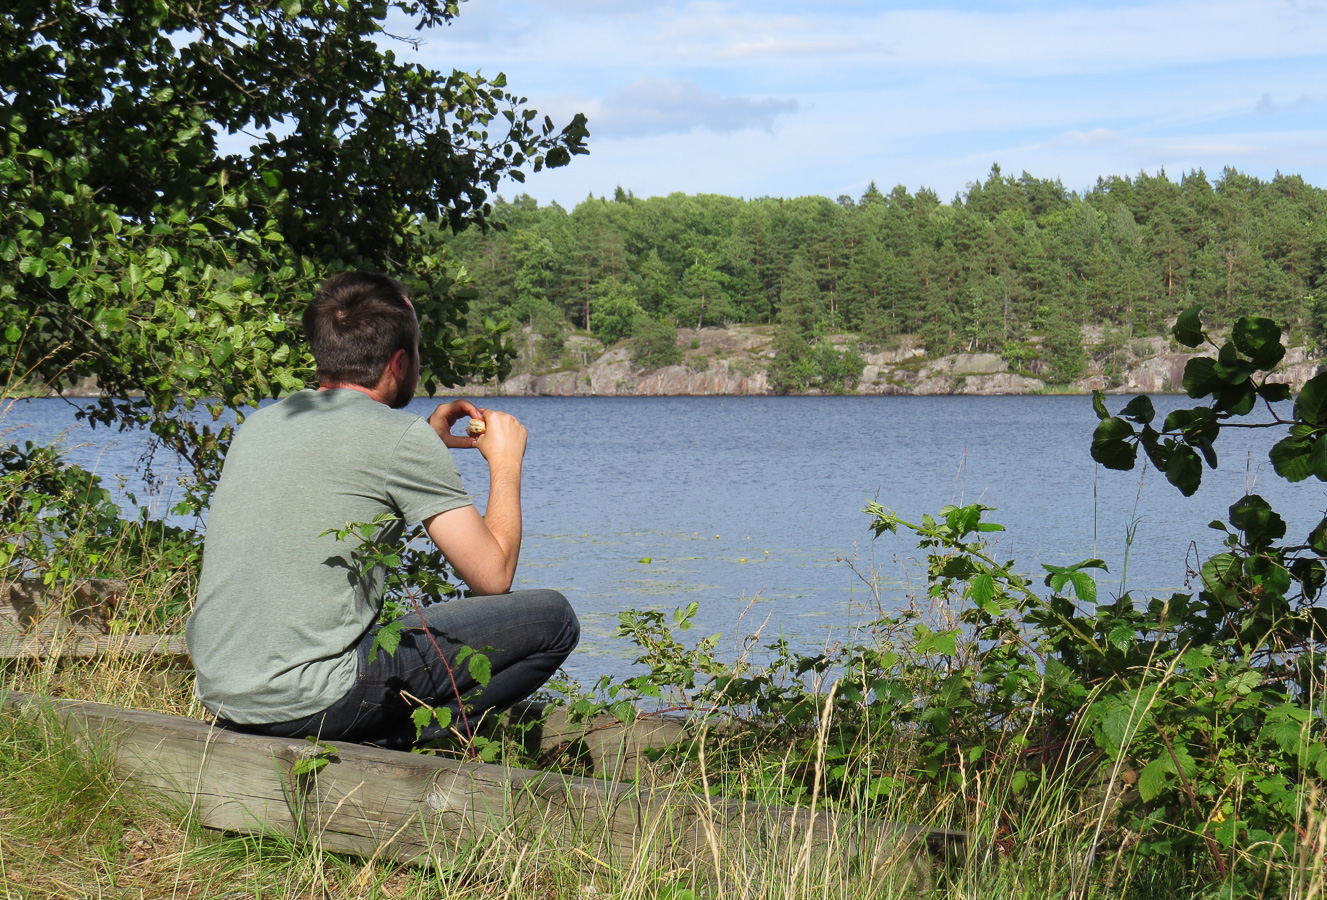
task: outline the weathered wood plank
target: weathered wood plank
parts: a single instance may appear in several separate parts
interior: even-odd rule
[[[0,629],[34,635],[74,632],[88,634],[105,634],[121,595],[126,589],[124,582],[113,579],[84,579],[68,584],[49,586],[37,579],[22,579],[15,581],[0,581]]]
[[[675,714],[639,714],[634,722],[625,725],[613,715],[600,715],[581,722],[572,722],[566,708],[533,702],[516,703],[504,716],[499,726],[518,736],[527,755],[559,767],[614,780],[636,779],[647,764],[646,751],[662,749],[696,737],[700,728],[706,725]]]
[[[103,658],[121,656],[142,656],[184,660],[189,656],[185,640],[181,635],[136,635],[70,634],[65,636],[45,637],[0,631],[0,660],[37,660],[51,658]]]
[[[76,739],[109,747],[118,774],[189,809],[205,827],[246,832],[273,832],[316,841],[328,849],[414,862],[427,862],[469,842],[496,839],[526,841],[536,834],[577,847],[604,862],[721,868],[730,860],[786,860],[789,865],[823,866],[830,860],[853,860],[868,871],[890,870],[928,881],[929,855],[962,840],[962,835],[874,820],[852,819],[830,813],[710,798],[667,786],[636,785],[328,742],[335,755],[317,771],[297,775],[298,763],[314,750],[309,742],[247,735],[214,728],[204,722],[93,703],[53,700],[10,692],[4,704],[29,715],[51,710]]]
[[[178,660],[188,659],[184,636],[145,634],[114,635],[109,633],[111,620],[125,586],[120,580],[88,579],[71,584],[49,587],[36,580],[0,582],[0,661],[108,657],[131,655]]]

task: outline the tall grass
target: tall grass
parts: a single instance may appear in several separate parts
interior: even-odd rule
[[[884,846],[864,846],[851,818],[820,847],[776,839],[754,827],[743,837],[717,836],[702,857],[685,865],[670,850],[669,835],[642,821],[639,850],[626,858],[614,857],[598,836],[530,820],[513,822],[471,843],[440,840],[432,865],[410,866],[323,851],[316,833],[297,841],[279,836],[219,834],[193,826],[186,811],[159,807],[114,777],[108,747],[75,744],[53,716],[39,712],[0,715],[0,889],[5,897],[177,897],[554,898],[766,898],[770,900],[940,897],[979,900],[1031,898],[1138,898],[1232,896],[1173,860],[1142,856],[1111,814],[1111,794],[1124,784],[1088,783],[1070,772],[1040,780],[1030,794],[1014,789],[1012,773],[975,772],[955,790],[941,793],[917,784],[898,792],[876,815],[926,826],[961,826],[970,836],[949,861],[929,858],[921,870],[914,865],[915,846],[899,859]],[[1241,894],[1310,900],[1327,896],[1327,806],[1316,792],[1301,824],[1296,856],[1279,894]],[[704,790],[706,775],[661,769],[644,777],[671,780],[680,789]],[[764,754],[746,761],[753,770],[770,763]]]

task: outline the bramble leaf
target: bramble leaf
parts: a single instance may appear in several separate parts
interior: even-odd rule
[[[1166,789],[1169,780],[1167,776],[1173,771],[1173,763],[1167,757],[1159,757],[1150,762],[1140,771],[1137,786],[1141,799],[1145,802],[1149,802],[1154,799]]]
[[[471,677],[479,684],[486,687],[489,683],[492,675],[492,668],[490,658],[484,654],[476,653],[469,658],[468,667]]]

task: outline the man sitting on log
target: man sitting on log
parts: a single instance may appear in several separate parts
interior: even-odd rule
[[[185,630],[201,701],[223,727],[273,736],[309,736],[407,748],[417,739],[407,695],[458,714],[462,695],[471,720],[487,711],[500,711],[532,694],[555,672],[579,641],[579,622],[564,596],[548,589],[510,592],[521,542],[520,482],[527,432],[513,416],[458,400],[438,406],[427,419],[404,411],[419,380],[419,325],[402,284],[381,274],[346,273],[329,278],[303,315],[304,331],[317,365],[318,388],[303,390],[249,415],[230,447],[209,513],[198,602]],[[436,604],[409,614],[396,651],[371,653],[384,590],[381,567],[363,573],[353,560],[353,544],[327,532],[373,521],[386,512],[395,518],[379,530],[378,541],[399,542],[407,523],[420,522],[452,567],[478,596]],[[481,516],[464,491],[450,449],[478,449],[490,468],[490,491],[486,512]],[[489,657],[492,675],[487,685],[478,685],[455,656],[466,646]],[[486,426],[478,437],[451,434],[457,420],[468,415]],[[428,741],[443,734],[436,720],[418,737]]]

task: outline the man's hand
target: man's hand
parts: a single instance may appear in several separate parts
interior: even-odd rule
[[[481,594],[501,594],[510,590],[519,556],[522,529],[520,496],[522,463],[527,437],[526,429],[510,414],[488,409],[476,409],[465,400],[438,407],[429,423],[437,421],[444,426],[443,438],[464,442],[455,444],[448,441],[448,446],[476,446],[488,463],[490,476],[488,506],[482,518],[473,506],[462,507],[424,519],[424,525],[431,539],[442,551],[453,568],[473,590]],[[486,426],[485,433],[476,438],[452,436],[449,429],[458,417],[465,414],[482,419]]]
[[[458,399],[449,403],[439,405],[428,418],[429,423],[447,447],[454,449],[471,449],[477,447],[476,438],[465,435],[452,434],[452,428],[459,419],[466,416],[486,420],[483,413],[469,401],[464,399]]]
[[[519,470],[526,447],[527,437],[526,430],[513,415],[494,410],[481,409],[478,416],[485,424],[485,433],[472,440],[488,462],[491,470],[514,466]]]

